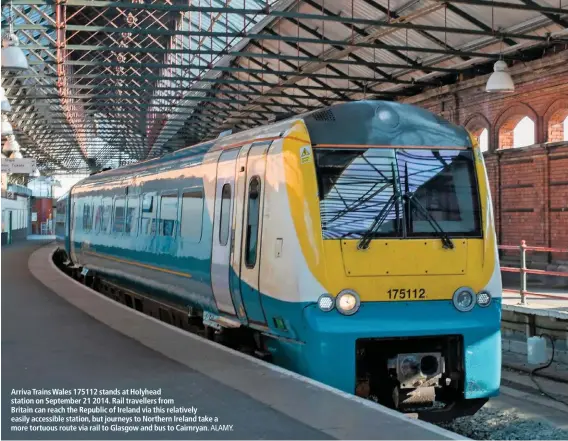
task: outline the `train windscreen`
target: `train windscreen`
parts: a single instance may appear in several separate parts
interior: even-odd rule
[[[400,238],[435,237],[441,234],[458,237],[481,237],[480,204],[472,150],[360,148],[314,148],[319,191],[322,228],[324,239],[353,238],[376,238],[383,237]]]

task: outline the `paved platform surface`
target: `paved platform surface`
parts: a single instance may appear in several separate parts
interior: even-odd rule
[[[430,424],[412,419],[367,401],[341,393],[197,337],[116,303],[70,279],[58,271],[49,258],[55,246],[35,241],[2,247],[2,401],[2,439],[465,439]],[[92,433],[10,433],[10,395],[13,388],[49,388],[136,388],[161,389],[163,398],[174,398],[176,406],[197,407],[197,414],[219,418],[218,424],[233,425],[234,431],[190,433],[186,432]]]
[[[543,297],[530,294],[526,296],[526,304],[522,306],[520,294],[516,291],[508,289],[503,289],[503,308],[523,313],[554,317],[561,319],[568,319],[568,293],[560,289],[541,289],[537,291],[554,297]]]

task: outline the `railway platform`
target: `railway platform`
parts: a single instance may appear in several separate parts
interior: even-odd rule
[[[38,241],[28,241],[2,248],[2,334],[3,384],[2,439],[308,439],[465,439],[460,436],[435,426],[400,414],[368,401],[340,392],[178,329],[114,302],[69,278],[59,271],[50,260],[55,244]],[[52,390],[56,388],[70,391],[93,390],[159,391],[159,395],[148,395],[149,399],[161,398],[159,407],[200,417],[216,418],[217,431],[212,424],[185,423],[149,424],[151,428],[168,427],[167,431],[118,431],[117,427],[142,427],[137,423],[106,424],[112,431],[86,431],[35,433],[11,431],[25,412],[15,415],[11,401],[16,390]],[[171,430],[175,427],[208,427],[199,432]],[[150,416],[156,420],[167,417],[168,413],[156,413],[153,406]],[[122,417],[136,416],[134,411]]]

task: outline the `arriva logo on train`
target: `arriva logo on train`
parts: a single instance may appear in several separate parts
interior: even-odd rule
[[[300,159],[302,164],[311,162],[311,159],[312,155],[309,147],[307,146],[305,146],[300,149]]]

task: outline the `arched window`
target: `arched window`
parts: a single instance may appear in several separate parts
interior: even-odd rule
[[[488,131],[485,127],[478,136],[478,140],[480,147],[480,151],[484,152],[488,151],[489,141],[489,135]]]
[[[535,123],[528,117],[526,116],[518,122],[513,131],[513,147],[523,147],[535,144]]]

